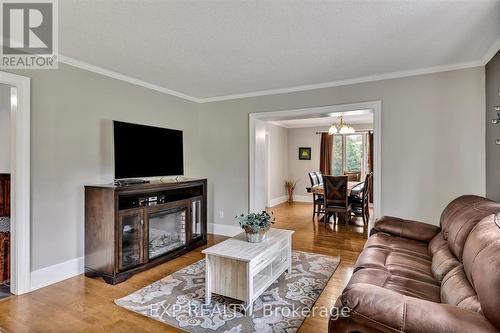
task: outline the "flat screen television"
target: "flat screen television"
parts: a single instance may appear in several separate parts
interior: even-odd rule
[[[179,130],[168,129],[150,126],[140,125],[117,121],[114,121],[114,155],[115,179],[139,178],[144,177],[169,176],[176,176],[184,174],[183,151],[183,132]]]

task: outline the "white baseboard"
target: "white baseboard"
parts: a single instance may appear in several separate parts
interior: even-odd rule
[[[239,226],[235,225],[229,225],[212,223],[208,223],[207,227],[208,229],[208,233],[213,234],[227,236],[232,237],[244,231]]]
[[[288,197],[286,194],[285,196],[281,196],[276,198],[274,198],[270,200],[270,204],[269,208],[283,203],[288,201]]]
[[[84,257],[81,257],[57,264],[34,271],[31,272],[31,276],[30,291],[33,291],[81,274],[84,272]]]
[[[313,198],[312,195],[308,196],[309,195],[294,195],[293,198],[294,202],[300,202],[311,203],[313,202]]]

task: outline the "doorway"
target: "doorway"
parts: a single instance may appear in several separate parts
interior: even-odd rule
[[[10,256],[8,265],[10,293],[18,295],[29,292],[31,276],[30,269],[30,78],[0,71],[0,84],[10,87],[10,124],[9,165],[8,176],[10,184],[10,192],[9,196],[10,202],[9,223],[10,243],[9,252]]]
[[[331,121],[338,116],[347,114],[352,111],[369,110],[373,117],[372,138],[372,162],[371,170],[373,170],[373,214],[375,218],[380,216],[381,210],[381,102],[377,101],[299,109],[257,113],[249,114],[250,138],[250,166],[250,184],[249,203],[250,211],[259,211],[265,209],[270,201],[268,188],[269,180],[264,176],[269,174],[268,163],[261,163],[266,160],[266,154],[269,150],[267,143],[274,139],[266,140],[266,134],[270,131],[266,128],[266,124],[286,120],[302,122],[308,119],[325,118]],[[343,149],[342,155],[334,154],[337,158],[332,164],[336,165],[340,174],[354,168],[362,175],[368,172],[367,158],[361,158],[368,149],[368,137],[369,129],[352,133],[353,137],[346,135],[335,135],[335,139],[344,147],[357,147],[357,149]],[[320,166],[311,167],[311,171],[318,170]],[[333,166],[330,174],[335,173]],[[312,151],[312,155],[320,153]],[[307,200],[305,196],[299,199]],[[292,150],[291,154],[296,153]]]

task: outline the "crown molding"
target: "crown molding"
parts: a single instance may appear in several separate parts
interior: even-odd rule
[[[113,71],[62,55],[59,55],[59,61],[65,64],[136,85],[140,86],[196,103],[208,103],[255,97],[283,94],[320,89],[371,82],[429,74],[448,71],[464,69],[483,66],[494,56],[500,47],[500,38],[488,51],[481,60],[419,69],[381,74],[350,79],[326,82],[322,83],[275,89],[257,91],[244,93],[202,98],[192,96],[148,82]]]
[[[201,103],[217,102],[238,99],[255,97],[290,93],[320,89],[357,84],[384,80],[401,78],[435,73],[463,69],[484,66],[483,61],[477,61],[439,66],[413,70],[395,72],[377,75],[363,77],[345,80],[334,81],[316,84],[306,85],[284,88],[258,91],[239,94],[235,94],[215,97],[203,98],[201,99]]]
[[[200,103],[204,100],[186,94],[151,83],[126,75],[97,66],[69,57],[60,54],[58,57],[58,61],[65,64],[85,70],[129,83],[146,88],[170,95],[186,100],[193,102]]]

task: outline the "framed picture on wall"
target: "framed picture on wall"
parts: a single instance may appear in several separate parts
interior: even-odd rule
[[[311,160],[311,147],[299,147],[299,160]]]

